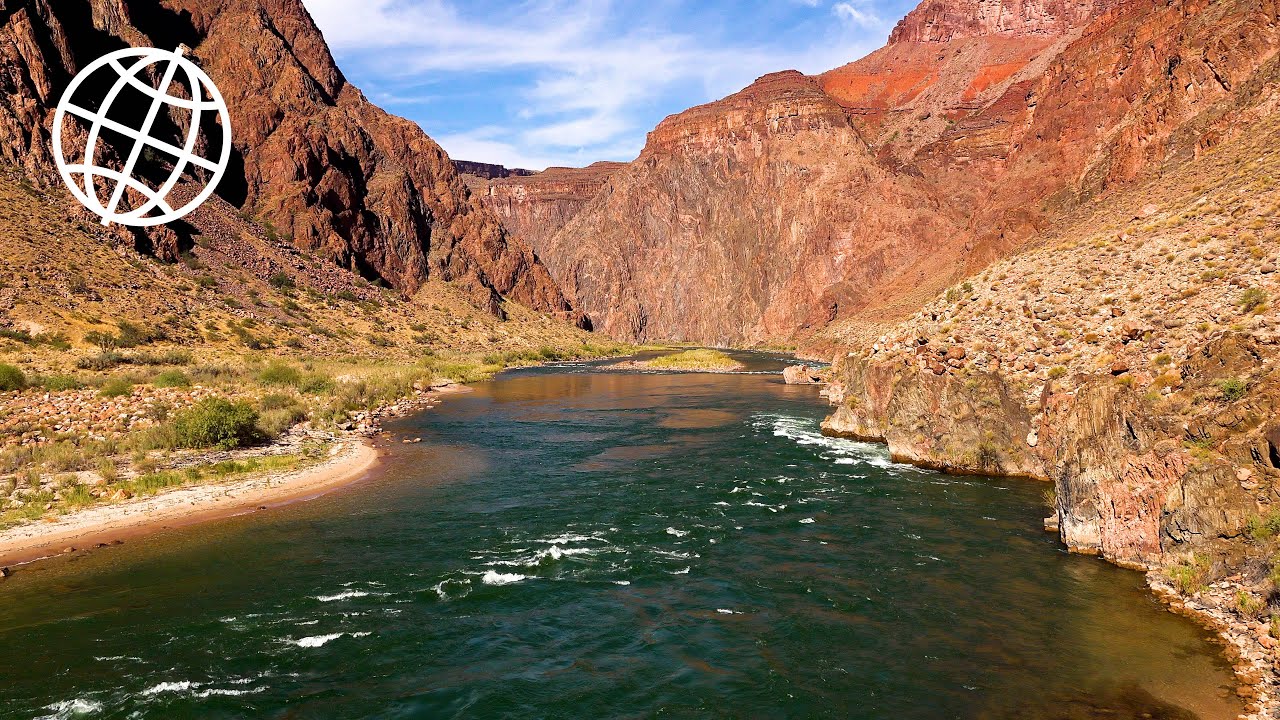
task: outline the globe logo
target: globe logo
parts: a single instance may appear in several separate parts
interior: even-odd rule
[[[172,52],[151,48],[128,48],[105,55],[83,69],[71,82],[57,106],[52,129],[52,142],[57,168],[68,188],[84,206],[102,218],[102,225],[154,226],[181,218],[202,204],[212,194],[228,165],[232,146],[228,110],[215,84],[199,67],[184,57],[182,47]],[[202,122],[213,112],[222,134],[213,161],[195,152],[202,139]],[[69,163],[64,156],[63,134],[68,118],[76,126],[72,133],[86,133],[82,161]],[[186,175],[199,184],[203,175],[203,190],[176,209],[170,203],[170,193]],[[94,162],[100,139],[124,163],[117,169]],[[185,141],[182,147],[156,136],[161,125],[168,129],[167,137],[178,140],[185,126]],[[159,77],[158,88],[145,79],[149,77]],[[176,81],[178,94],[170,93]]]

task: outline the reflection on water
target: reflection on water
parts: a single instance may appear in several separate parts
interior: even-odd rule
[[[821,437],[815,389],[783,386],[776,376],[613,374],[577,367],[509,373],[396,428],[424,442],[395,446],[379,480],[302,505],[180,531],[20,574],[0,586],[0,674],[5,683],[1,717],[447,717],[1218,718],[1235,717],[1228,672],[1201,631],[1162,610],[1145,592],[1139,575],[1063,552],[1053,538],[1037,531],[1040,487],[1028,482],[950,476],[894,465],[879,446]],[[748,357],[752,369],[777,368],[779,363]]]

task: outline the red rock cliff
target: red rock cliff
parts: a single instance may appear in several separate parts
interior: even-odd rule
[[[87,3],[11,0],[0,7],[0,159],[18,165],[44,184],[55,184],[48,132],[54,106],[72,75],[103,53],[127,46],[191,46],[191,55],[216,82],[229,105],[236,149],[231,173],[220,183],[219,194],[303,248],[410,294],[430,277],[453,281],[470,290],[479,302],[493,305],[503,295],[545,311],[569,311],[569,304],[528,248],[508,237],[495,216],[472,199],[444,151],[414,124],[379,110],[343,77],[309,15],[298,0],[93,0]]]
[[[1080,2],[993,0],[929,1],[901,22],[888,46],[856,62],[812,78],[796,72],[773,73],[731,97],[669,117],[652,132],[641,157],[613,175],[605,189],[538,247],[553,275],[599,328],[620,337],[738,343],[786,338],[844,317],[891,319],[910,311],[940,288],[1024,245],[1060,217],[1093,198],[1184,161],[1233,132],[1232,114],[1247,111],[1276,45],[1276,10],[1272,0]]]
[[[464,171],[464,178],[483,203],[495,213],[509,232],[540,254],[545,252],[549,238],[563,227],[605,187],[609,179],[624,163],[601,161],[584,168],[551,167],[540,173],[500,174]]]

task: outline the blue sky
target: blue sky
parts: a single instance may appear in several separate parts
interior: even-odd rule
[[[914,0],[774,0],[770,2],[655,0],[528,0],[520,2],[421,0],[304,0],[348,78],[383,108],[416,121],[454,157],[539,170],[550,165],[584,165],[597,160],[631,160],[640,152],[647,132],[665,116],[739,90],[763,73],[792,68],[813,74],[850,62],[881,46],[895,22],[915,5]]]

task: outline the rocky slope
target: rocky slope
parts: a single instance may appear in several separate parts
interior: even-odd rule
[[[1272,304],[1279,295],[1280,209],[1280,85],[1276,62],[1270,62],[1254,86],[1241,87],[1237,132],[1185,162],[1168,164],[1163,176],[1138,182],[1104,200],[1075,208],[1035,246],[955,285],[900,323],[844,322],[824,331],[831,345],[844,347],[833,367],[828,394],[838,406],[823,426],[831,434],[885,442],[898,460],[955,471],[1030,476],[1052,482],[1046,524],[1072,551],[1097,554],[1122,565],[1151,569],[1152,586],[1223,633],[1238,660],[1237,671],[1259,717],[1277,716],[1280,559],[1280,428],[1274,411],[1280,402],[1280,319]]]
[[[950,283],[1016,251],[1076,208],[1187,161],[1231,135],[1237,113],[1256,113],[1256,95],[1276,49],[1275,9],[1263,0],[1156,2],[1149,0],[1074,2],[954,1],[924,3],[900,23],[886,47],[858,61],[813,78],[790,72],[768,75],[736,95],[668,118],[655,129],[639,159],[612,174],[608,183],[579,213],[539,216],[533,229],[512,210],[500,215],[523,235],[535,235],[539,256],[596,327],[619,337],[679,339],[717,344],[745,344],[808,336],[833,320],[856,317],[890,320],[905,316]],[[520,205],[497,196],[490,205]]]
[[[505,296],[537,309],[567,314],[571,307],[527,247],[507,236],[494,216],[472,200],[446,154],[415,125],[377,109],[342,76],[312,20],[298,0],[168,0],[162,3],[126,0],[96,0],[86,3],[55,3],[44,0],[10,0],[0,10],[0,160],[16,165],[41,186],[57,187],[49,140],[53,108],[73,74],[105,52],[128,46],[189,46],[188,54],[213,78],[229,105],[235,148],[231,170],[217,191],[229,203],[301,249],[410,294],[431,278],[456,282],[479,303],[496,309]],[[199,229],[179,225],[151,233],[140,242],[170,259],[188,246]],[[184,120],[162,115],[157,131],[177,136]],[[119,161],[98,148],[99,160]]]

